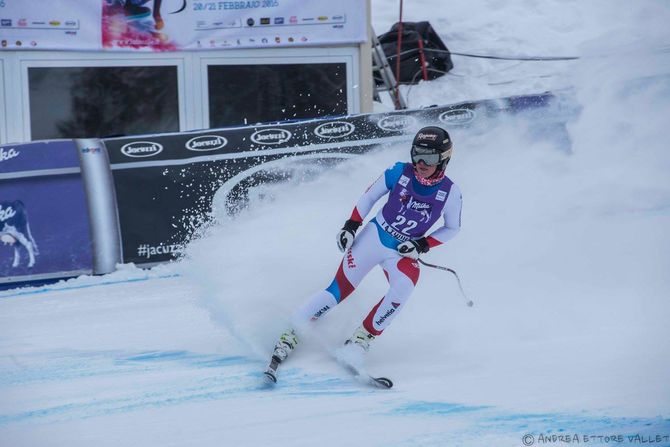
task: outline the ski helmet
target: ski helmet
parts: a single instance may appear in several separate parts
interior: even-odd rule
[[[452,141],[447,131],[437,126],[428,126],[419,130],[412,143],[411,154],[412,162],[415,166],[420,160],[426,164],[432,166],[437,166],[436,174],[444,170],[452,155]]]

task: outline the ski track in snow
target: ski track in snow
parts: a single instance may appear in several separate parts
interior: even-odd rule
[[[153,378],[157,379],[149,386],[134,390],[130,388],[126,393],[107,398],[94,397],[94,399],[0,415],[0,427],[19,422],[29,422],[37,418],[58,421],[106,416],[117,413],[140,411],[147,408],[223,399],[266,393],[269,387],[262,382],[259,372],[263,366],[260,362],[237,356],[229,357],[197,354],[185,351],[157,351],[134,354],[120,352],[76,353],[65,351],[30,359],[22,358],[21,362],[30,364],[19,369],[3,362],[0,378],[0,389],[7,390],[13,388],[17,390],[33,387],[47,386],[54,382],[67,383],[76,388],[78,382],[97,387],[94,381],[103,385],[109,382]],[[282,371],[282,383],[276,388],[280,394],[292,396],[346,396],[365,393],[346,379],[306,374],[296,369],[288,368]]]
[[[209,321],[198,297],[198,287],[189,283],[188,273],[156,276],[156,280],[136,281],[142,271],[129,269],[127,282],[120,278],[91,287],[77,287],[75,281],[50,292],[7,296],[0,305],[0,445],[132,445],[141,436],[150,438],[145,444],[190,445],[189,436],[198,432],[192,412],[208,415],[199,431],[213,434],[202,439],[201,445],[218,445],[217,439],[228,439],[226,445],[256,445],[276,438],[276,427],[280,426],[286,445],[310,445],[308,440],[319,433],[313,428],[329,421],[351,428],[332,439],[322,441],[322,445],[357,445],[362,437],[370,445],[409,446],[476,445],[517,445],[526,433],[594,435],[653,436],[670,432],[670,420],[660,417],[623,417],[592,410],[578,412],[517,412],[491,405],[479,405],[445,399],[449,393],[439,387],[432,393],[415,393],[425,377],[402,374],[393,390],[381,390],[360,384],[328,355],[303,354],[280,368],[280,382],[272,387],[263,380],[264,360],[248,354],[235,337],[221,332],[218,320]],[[127,436],[120,436],[115,429],[121,423],[125,429],[132,420],[142,421],[141,428],[129,429]],[[178,430],[172,411],[185,420],[188,427]],[[455,380],[446,369],[446,381]],[[150,345],[156,349],[136,349]]]
[[[378,390],[358,384],[344,373],[341,377],[309,372],[303,369],[288,367],[281,370],[280,383],[274,386],[264,383],[260,372],[264,365],[259,361],[239,356],[204,355],[186,351],[113,352],[85,352],[58,351],[21,357],[19,366],[16,359],[4,355],[0,363],[0,394],[18,396],[26,389],[48,387],[53,384],[67,385],[68,389],[106,389],[116,382],[131,385],[108,396],[102,391],[85,397],[78,394],[54,396],[38,405],[14,397],[12,407],[22,407],[20,411],[4,409],[0,414],[0,434],[9,427],[19,427],[24,424],[55,424],[109,416],[114,414],[140,412],[149,409],[212,401],[220,403],[242,398],[264,403],[268,398],[300,404],[300,400],[326,398],[330,401],[345,400],[350,405],[352,400],[360,401],[363,408],[357,411],[388,423],[423,417],[439,426],[441,420],[449,420],[450,426],[443,431],[413,438],[411,445],[443,445],[446,439],[473,439],[482,434],[504,437],[514,433],[520,437],[529,431],[552,434],[612,435],[616,434],[654,436],[670,429],[670,420],[659,418],[600,417],[586,412],[579,414],[541,413],[508,413],[490,406],[472,406],[460,403],[436,401],[413,401],[401,392]],[[464,426],[455,432],[452,424]]]
[[[35,445],[48,440],[60,441],[51,445],[86,445],[85,439],[93,437],[98,445],[114,445],[105,439],[116,417],[137,419],[147,422],[146,432],[157,437],[151,422],[164,411],[176,410],[185,417],[188,408],[214,415],[223,414],[221,422],[207,428],[219,434],[205,440],[204,445],[215,445],[216,436],[233,436],[236,445],[253,445],[273,437],[273,427],[279,424],[292,445],[301,445],[301,424],[327,420],[355,427],[332,440],[324,440],[323,445],[357,445],[357,437],[369,430],[368,426],[384,427],[386,434],[368,444],[400,446],[413,445],[489,445],[494,441],[515,445],[526,433],[592,435],[653,436],[669,432],[670,420],[659,417],[615,417],[592,411],[570,412],[516,412],[490,405],[476,405],[440,399],[443,394],[436,389],[435,399],[417,399],[412,389],[423,377],[405,378],[392,390],[381,390],[360,384],[330,357],[325,369],[312,364],[313,356],[289,362],[280,369],[280,382],[273,386],[265,383],[262,374],[266,363],[252,356],[206,353],[185,349],[144,350],[124,349],[97,350],[91,347],[124,333],[125,344],[142,345],[141,333],[132,333],[133,317],[142,309],[153,309],[150,313],[157,317],[155,331],[180,324],[198,339],[221,337],[204,323],[197,301],[184,297],[193,293],[193,287],[183,285],[184,278],[174,277],[163,281],[116,283],[100,287],[106,291],[96,298],[90,297],[87,290],[69,289],[51,293],[47,298],[20,296],[0,301],[0,313],[19,315],[10,325],[15,332],[11,338],[5,330],[0,338],[0,438],[0,445]],[[124,318],[95,344],[88,346],[84,339],[64,339],[72,346],[64,347],[32,334],[42,323],[66,330],[69,320],[84,326],[104,327],[104,318],[86,312],[86,306],[103,307],[113,303]],[[170,436],[175,445],[183,445],[177,433],[161,428],[162,436]],[[79,441],[66,435],[72,428],[88,435]],[[157,299],[166,286],[174,291],[170,299]],[[287,406],[307,412],[299,417],[291,416]],[[249,427],[249,414],[266,412]],[[132,431],[122,444],[129,443],[139,434]],[[237,422],[235,408],[243,409],[243,414]],[[160,319],[158,307],[166,312]],[[83,310],[86,321],[77,316]],[[64,320],[63,326],[50,320]]]

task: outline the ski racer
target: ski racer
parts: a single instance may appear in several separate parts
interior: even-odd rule
[[[419,278],[419,256],[453,238],[460,229],[462,196],[459,188],[444,173],[452,154],[452,141],[447,131],[439,127],[431,126],[420,129],[414,138],[411,148],[411,163],[398,162],[387,170],[369,187],[358,201],[351,215],[337,235],[337,247],[345,254],[330,285],[311,296],[291,317],[292,328],[283,333],[275,345],[270,365],[265,373],[271,381],[276,382],[276,369],[297,346],[299,330],[309,322],[320,318],[349,296],[372,268],[377,265],[381,266],[389,282],[389,288],[386,294],[373,308],[345,344],[354,344],[367,353],[371,342],[384,331],[405,306]],[[362,222],[378,200],[388,193],[388,197],[384,206],[370,222],[357,234]],[[442,216],[444,224],[428,235],[426,234]]]

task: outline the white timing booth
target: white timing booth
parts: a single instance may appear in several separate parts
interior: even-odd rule
[[[217,1],[164,0],[0,0],[0,144],[67,138],[95,138],[119,135],[165,133],[370,112],[372,107],[372,85],[370,43],[370,0],[341,0],[337,2],[306,2],[301,0]]]

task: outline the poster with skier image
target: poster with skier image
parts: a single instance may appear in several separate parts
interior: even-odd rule
[[[344,0],[338,3],[322,4],[308,4],[294,0],[214,1],[164,0],[104,0],[102,16],[102,46],[107,49],[133,49],[159,51],[170,51],[184,49],[246,48],[365,42],[367,38],[365,3],[357,0]]]
[[[174,41],[163,31],[165,24],[161,14],[162,0],[105,0],[102,11],[102,44],[104,48],[143,49],[157,51],[174,51],[178,49]],[[173,29],[178,27],[175,22]]]
[[[342,0],[338,2],[305,2],[298,0],[203,1],[195,0],[107,0],[80,2],[64,0],[33,0],[29,2],[16,0],[1,0],[0,5],[0,41],[2,48],[28,50],[52,50],[167,51],[236,48],[261,48],[360,43],[367,41],[367,3],[359,0]]]

